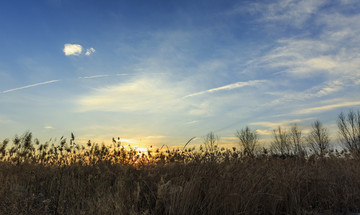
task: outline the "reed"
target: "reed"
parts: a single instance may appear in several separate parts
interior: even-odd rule
[[[121,146],[121,142],[114,139],[112,146],[89,142],[83,145],[76,143],[74,133],[69,140],[62,138],[42,143],[32,137],[30,131],[21,136],[16,136],[12,140],[6,139],[0,143],[0,214],[347,214],[360,212],[360,159],[355,150],[325,150],[321,153],[302,152],[306,149],[301,145],[301,152],[294,153],[290,150],[284,154],[277,154],[265,149],[254,152],[253,145],[244,152],[235,148],[229,149],[217,147],[219,139],[212,133],[210,138],[204,140],[207,147],[198,150],[187,146],[191,139],[180,149],[170,149],[166,146],[159,149],[149,148],[147,152],[140,152],[130,147]],[[248,129],[237,133],[242,144],[247,143],[256,144],[256,135]],[[297,127],[292,131],[289,141],[301,144],[301,132]],[[240,138],[249,135],[247,139]],[[282,134],[279,129],[277,135]]]

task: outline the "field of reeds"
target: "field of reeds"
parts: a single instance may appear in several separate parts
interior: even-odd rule
[[[257,137],[255,132],[246,127],[236,133],[241,147],[228,149],[218,147],[216,137],[212,132],[204,138],[204,145],[198,149],[186,147],[175,149],[162,148],[158,149],[149,148],[147,152],[140,152],[135,149],[122,146],[115,138],[112,145],[103,145],[90,142],[83,145],[76,143],[74,134],[68,141],[62,137],[59,141],[50,141],[42,144],[28,132],[11,140],[5,139],[0,145],[0,214],[187,214],[348,214],[360,212],[360,157],[355,144],[360,144],[360,114],[352,112],[357,118],[359,127],[351,126],[351,114],[339,116],[338,124],[341,135],[341,128],[356,136],[341,136],[346,146],[346,137],[356,142],[347,142],[355,148],[347,147],[340,151],[321,147],[327,141],[325,129],[315,121],[312,128],[314,132],[305,137],[301,137],[301,132],[295,125],[288,131],[279,127],[274,133],[272,147],[268,149],[257,147]]]

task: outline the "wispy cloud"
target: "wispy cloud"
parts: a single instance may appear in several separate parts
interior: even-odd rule
[[[271,135],[274,134],[270,131],[269,130],[265,130],[257,129],[256,132],[261,135]]]
[[[146,136],[146,138],[151,139],[159,139],[167,137],[165,136],[157,135],[159,136]]]
[[[309,114],[323,112],[335,109],[341,107],[347,107],[356,106],[360,105],[360,104],[359,100],[358,102],[345,102],[337,104],[334,104],[322,106],[310,108],[304,109],[294,112],[294,114]]]
[[[290,26],[298,28],[302,27],[304,23],[310,19],[314,14],[318,12],[321,7],[329,1],[327,0],[318,0],[314,1],[302,0],[276,0],[270,2],[272,3],[258,1],[245,6],[241,3],[229,11],[228,11],[227,15],[233,15],[240,14],[249,13],[258,17],[260,16],[260,21],[264,22],[281,23]]]
[[[281,97],[271,102],[273,104],[279,104],[284,102],[295,101],[293,100],[303,101],[314,98],[319,98],[333,94],[342,90],[346,87],[349,87],[354,85],[354,83],[344,82],[340,80],[337,80],[333,81],[329,81],[322,84],[317,85],[311,88],[304,91],[298,92],[267,92],[267,94],[272,95],[279,96]]]
[[[275,72],[290,75],[294,77],[311,77],[315,74],[324,75],[330,75],[336,78],[345,74],[359,76],[360,60],[358,55],[360,47],[360,23],[358,22],[360,15],[356,14],[348,14],[342,13],[344,7],[348,9],[358,7],[358,3],[353,0],[351,4],[338,1],[333,2],[326,0],[313,1],[299,0],[278,0],[271,3],[253,3],[250,10],[258,15],[262,14],[263,19],[257,20],[265,24],[269,21],[277,26],[282,22],[290,24],[299,23],[294,25],[302,26],[304,22],[311,19],[311,28],[303,27],[301,30],[302,34],[297,34],[290,36],[286,36],[278,39],[273,48],[268,52],[259,56],[252,64],[251,68],[270,69]],[[326,10],[322,7],[325,5],[332,9]],[[334,13],[334,8],[339,9]],[[314,32],[313,28],[319,29]]]
[[[138,79],[134,79],[118,85],[103,87],[96,89],[88,95],[81,97],[78,101],[81,111],[91,111],[95,110],[100,111],[138,111],[140,110],[149,112],[174,111],[183,106],[179,100],[179,95],[182,91],[182,89],[170,85],[165,81],[159,79],[147,78],[140,78]]]
[[[186,122],[185,124],[189,125],[198,123],[200,121],[196,120],[194,120],[192,121]]]
[[[66,56],[72,55],[76,55],[77,56],[81,54],[82,53],[82,49],[83,49],[81,45],[77,44],[65,44],[63,50]]]
[[[322,5],[323,5],[328,1],[324,0],[309,1],[307,0],[278,0],[273,3],[269,4],[257,4],[255,9],[261,10],[264,19],[270,21],[279,22],[284,22],[297,27],[302,27],[303,23],[310,19],[312,15],[316,13]]]
[[[336,58],[336,53],[333,53],[335,50],[334,44],[323,41],[311,39],[283,39],[278,41],[278,46],[262,57],[260,59],[257,63],[262,68],[270,68],[279,70],[286,73],[291,74],[298,76],[303,76],[310,75],[314,72],[334,73],[339,67],[339,58]]]
[[[0,124],[8,124],[13,123],[15,122],[8,117],[9,116],[1,115],[0,113]]]
[[[286,120],[278,122],[263,121],[250,123],[250,125],[254,125],[266,128],[267,129],[257,129],[256,132],[261,135],[271,135],[273,134],[273,130],[280,126],[284,128],[288,128],[293,125],[295,124],[299,124],[303,122],[308,122],[314,119],[315,118],[307,118],[303,119]],[[306,132],[303,133],[306,133],[307,132],[304,130],[302,130]]]
[[[183,98],[185,98],[202,95],[204,94],[211,93],[219,91],[228,90],[232,90],[234,89],[243,87],[248,86],[254,86],[263,83],[267,82],[264,80],[251,80],[253,81],[243,82],[238,82],[231,84],[220,87],[210,89],[203,91],[202,91],[195,93],[184,96]]]
[[[274,122],[264,121],[250,123],[250,125],[256,125],[264,127],[273,128],[275,128],[279,126],[287,126],[292,124],[299,123],[304,121],[309,120],[309,118],[307,119],[301,119],[287,120],[278,122]]]
[[[268,89],[266,94],[278,97],[268,104],[276,109],[280,109],[287,104],[294,108],[292,114],[309,114],[323,112],[342,107],[358,105],[356,101],[350,99],[354,97],[354,92],[359,91],[360,69],[360,23],[358,22],[360,15],[355,13],[345,13],[349,8],[353,8],[356,5],[344,5],[340,2],[321,1],[318,8],[314,8],[317,13],[313,13],[307,18],[311,20],[312,28],[318,26],[317,30],[303,28],[300,35],[280,38],[268,52],[261,53],[258,58],[250,62],[249,73],[255,70],[268,72],[264,75],[272,74],[271,79],[274,84],[273,89]],[[268,8],[265,16],[276,23],[286,17],[278,13],[276,7],[273,13],[268,11]],[[314,107],[319,100],[335,98],[339,96],[348,102],[343,102],[330,104],[322,106],[325,103],[318,103],[319,107]],[[287,6],[295,8],[305,1],[282,1]],[[326,3],[330,10],[324,10],[321,5]],[[312,106],[305,106],[305,101]],[[297,110],[300,106],[304,109]],[[354,0],[352,4],[358,4]],[[276,4],[281,3],[278,0]]]
[[[17,88],[10,89],[2,91],[0,93],[7,93],[11,92],[25,89],[34,87],[38,86],[43,85],[54,83],[59,81],[61,80],[50,80],[52,81],[48,81],[34,84],[24,86]]]
[[[85,55],[89,56],[90,55],[96,52],[97,51],[93,48],[90,48],[86,50]]]
[[[119,140],[123,143],[132,144],[137,143],[137,140],[133,139],[125,139],[123,138]]]

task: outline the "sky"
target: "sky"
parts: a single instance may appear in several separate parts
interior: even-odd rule
[[[19,1],[3,0],[0,4],[0,139],[10,138],[28,131],[40,139],[69,137],[72,131],[78,141],[111,142],[112,137],[120,137],[124,144],[142,147],[167,145],[172,146],[184,145],[191,137],[198,137],[191,144],[201,144],[203,136],[212,131],[220,137],[220,143],[237,144],[234,133],[246,126],[257,131],[261,138],[270,140],[273,129],[280,125],[285,127],[296,123],[307,133],[315,120],[320,120],[336,139],[336,120],[340,113],[360,109],[360,0],[242,0],[238,1],[226,0],[219,1],[209,0],[146,0],[99,1],[95,0],[57,0]]]

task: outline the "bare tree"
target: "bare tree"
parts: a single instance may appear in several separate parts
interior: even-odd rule
[[[270,151],[274,154],[276,154],[282,156],[286,156],[291,154],[292,150],[292,143],[290,137],[290,136],[286,130],[287,129],[282,129],[280,125],[277,129],[273,130],[273,134],[274,138],[271,144]]]
[[[235,135],[240,141],[239,143],[240,145],[243,149],[246,156],[254,157],[255,155],[255,151],[258,141],[258,137],[256,131],[251,131],[249,127],[247,126],[246,125],[245,129],[241,129],[241,130],[236,132]]]
[[[290,133],[290,137],[291,145],[293,148],[292,150],[295,155],[303,155],[305,152],[305,150],[303,146],[303,142],[302,133],[301,129],[296,125],[298,124],[295,124],[291,126]]]
[[[214,134],[216,133],[212,132],[209,132],[204,138],[204,143],[206,151],[208,151],[213,152],[217,150],[219,137]]]
[[[322,124],[320,121],[316,120],[312,125],[312,129],[310,133],[307,137],[306,140],[310,147],[314,152],[316,155],[320,155],[321,156],[329,149],[330,143],[330,139],[328,131]]]
[[[350,151],[354,153],[360,153],[360,112],[349,111],[347,118],[342,112],[339,116],[337,125],[338,124],[340,139],[341,143]]]

